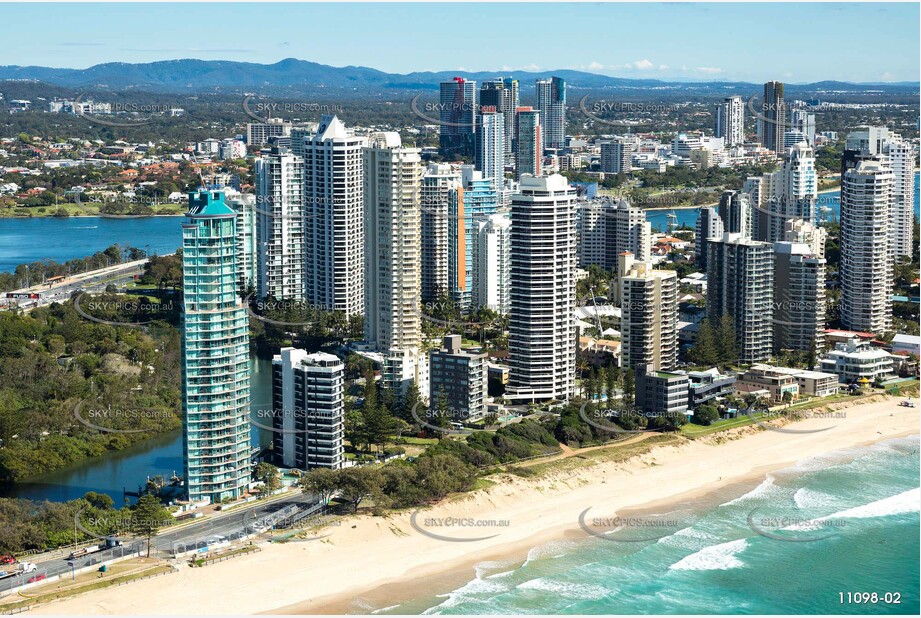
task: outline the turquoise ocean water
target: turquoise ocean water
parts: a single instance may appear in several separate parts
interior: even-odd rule
[[[641,542],[611,541],[586,535],[582,540],[555,541],[531,550],[525,562],[484,562],[476,566],[476,578],[451,592],[382,609],[378,613],[474,614],[822,614],[919,614],[919,441],[917,436],[831,453],[767,475],[757,487],[733,488],[655,515],[675,528],[654,534],[660,539]],[[877,604],[842,603],[840,593],[879,593]],[[883,602],[885,593],[899,593],[901,604]],[[613,538],[630,538],[622,529],[607,536]]]

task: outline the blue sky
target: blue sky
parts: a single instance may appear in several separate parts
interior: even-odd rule
[[[565,4],[561,3],[493,4],[270,4],[246,2],[194,4],[0,4],[0,23],[7,25],[0,40],[0,64],[84,68],[101,62],[140,62],[185,58],[220,59],[268,63],[291,57],[337,66],[362,65],[390,72],[437,70],[527,70],[578,69],[614,76],[698,80],[704,79],[760,81],[771,79],[799,83],[830,79],[849,81],[919,81],[919,3],[647,4]]]

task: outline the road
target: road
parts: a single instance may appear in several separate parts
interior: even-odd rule
[[[167,529],[152,540],[151,556],[172,557],[174,553],[206,547],[209,539],[219,536],[226,537],[229,542],[241,540],[259,532],[253,525],[260,523],[271,523],[272,515],[293,505],[300,511],[319,505],[318,498],[295,491],[272,499],[259,502],[249,507],[239,507],[227,513],[215,512],[199,522],[184,524],[173,529]],[[0,595],[27,582],[32,577],[43,574],[48,578],[69,573],[72,561],[74,570],[101,564],[126,555],[139,553],[146,556],[146,539],[125,539],[122,546],[100,551],[71,561],[60,555],[35,562],[38,568],[34,572],[0,580]],[[84,546],[91,546],[94,541],[88,540]]]
[[[69,277],[51,286],[44,283],[13,291],[17,294],[40,293],[41,297],[35,305],[35,301],[8,299],[4,293],[0,299],[0,308],[19,305],[27,311],[39,306],[45,306],[54,302],[61,302],[69,298],[74,291],[82,289],[87,292],[102,292],[110,284],[121,287],[133,280],[134,276],[142,274],[148,260],[145,259],[119,264]]]

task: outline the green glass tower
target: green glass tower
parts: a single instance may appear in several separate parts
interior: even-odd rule
[[[223,192],[201,191],[189,195],[188,221],[182,225],[183,245],[183,284],[182,351],[184,465],[187,492],[190,500],[219,502],[226,498],[240,498],[250,479],[250,452],[248,329],[247,309],[237,293],[237,265],[235,227],[236,212],[225,204]]]

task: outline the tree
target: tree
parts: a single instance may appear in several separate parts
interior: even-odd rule
[[[421,394],[416,381],[412,380],[408,386],[406,394],[403,398],[400,406],[398,415],[400,419],[410,424],[418,424],[418,422],[413,416],[413,412],[415,407],[415,414],[420,417],[424,413]]]
[[[147,557],[150,558],[151,544],[151,539],[158,534],[161,527],[174,520],[168,510],[162,506],[158,498],[149,494],[140,497],[131,514],[130,530],[133,534],[147,538]]]
[[[444,388],[439,388],[436,399],[435,410],[431,418],[432,422],[431,424],[442,429],[448,429],[450,426],[450,419],[451,417],[450,408]],[[443,439],[445,432],[440,430],[439,437]]]
[[[354,513],[356,512],[361,503],[369,498],[380,495],[383,480],[379,469],[375,467],[362,466],[346,468],[338,472],[338,489],[344,502],[352,505]]]
[[[736,332],[733,319],[728,314],[724,314],[719,320],[716,335],[716,340],[719,362],[725,364],[733,364],[738,362],[739,357]]]
[[[254,469],[254,475],[255,479],[264,483],[261,493],[264,497],[281,488],[280,474],[277,467],[267,462],[259,462]]]
[[[623,387],[622,385],[623,395],[622,399],[625,407],[633,407],[635,400],[635,383],[634,370],[630,368],[625,372],[623,374]]]
[[[688,355],[690,360],[697,365],[712,366],[718,364],[719,356],[715,335],[709,319],[705,318],[700,322],[694,346],[690,350]]]
[[[693,419],[692,419],[695,424],[707,426],[720,419],[718,410],[715,405],[705,404],[697,407],[694,412]]]
[[[312,493],[317,495],[324,504],[328,504],[338,489],[338,472],[328,468],[315,468],[310,470],[300,478],[299,484],[305,493]]]

